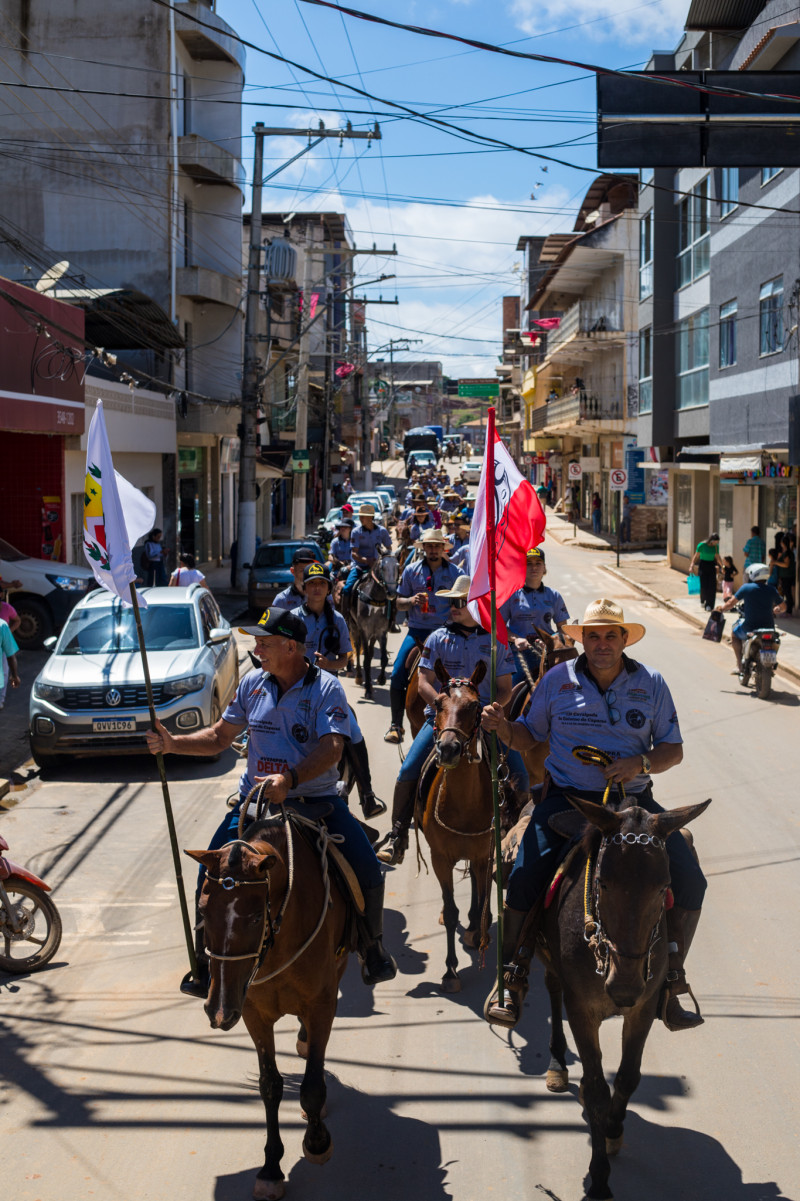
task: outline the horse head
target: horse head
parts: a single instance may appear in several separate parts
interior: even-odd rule
[[[210,963],[210,985],[205,1007],[212,1028],[230,1030],[240,1019],[248,987],[269,948],[271,932],[270,909],[270,890],[276,888],[282,891],[286,880],[285,865],[275,849],[267,842],[252,843],[237,839],[217,850],[184,852],[207,869],[199,901],[206,950]]]
[[[580,827],[586,835],[585,844],[590,863],[596,854],[591,894],[584,902],[584,937],[595,956],[598,972],[604,975],[605,990],[616,1006],[626,1010],[641,1001],[649,980],[651,955],[661,935],[670,878],[666,838],[702,814],[711,800],[655,814],[635,805],[618,811],[571,795],[567,797],[579,814],[557,814],[550,822],[561,833]]]
[[[388,599],[392,600],[396,598],[399,578],[399,566],[397,558],[392,554],[385,554],[377,562],[374,569],[375,578],[385,588]]]
[[[438,658],[434,670],[443,687],[435,700],[434,731],[435,749],[439,765],[446,769],[454,768],[479,735],[482,707],[478,688],[486,673],[486,663],[478,662],[469,679],[451,677]]]

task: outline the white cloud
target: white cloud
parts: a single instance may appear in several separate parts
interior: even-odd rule
[[[680,36],[688,9],[689,0],[655,0],[655,2],[632,5],[630,0],[573,0],[567,8],[561,0],[511,0],[509,11],[519,28],[532,37],[556,30],[581,26],[580,35],[599,40],[614,38],[652,49],[662,40],[669,49]]]

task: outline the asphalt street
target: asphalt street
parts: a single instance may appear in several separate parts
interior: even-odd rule
[[[64,922],[63,946],[51,967],[29,978],[0,977],[3,1192],[17,1201],[245,1201],[262,1160],[264,1125],[253,1047],[242,1024],[227,1034],[210,1030],[200,1003],[180,996],[176,985],[187,968],[155,761],[131,758],[80,762],[59,780],[37,784],[6,799],[0,826],[16,857],[51,882]],[[686,745],[684,763],[657,779],[656,796],[669,807],[713,797],[713,805],[692,827],[709,883],[705,913],[689,963],[689,975],[707,1020],[700,1030],[679,1035],[654,1027],[611,1182],[618,1201],[761,1201],[800,1197],[800,1154],[796,1114],[800,988],[797,952],[800,841],[798,691],[781,680],[771,701],[760,701],[731,677],[732,651],[703,641],[696,631],[602,572],[603,557],[547,541],[548,577],[578,619],[588,601],[609,594],[649,630],[636,656],[663,672],[674,694]],[[401,968],[396,980],[369,991],[352,961],[345,978],[327,1059],[333,1158],[322,1168],[301,1159],[300,1062],[294,1054],[296,1022],[286,1017],[277,1030],[285,1088],[281,1112],[288,1196],[309,1201],[476,1201],[505,1197],[581,1199],[589,1155],[588,1134],[577,1099],[580,1064],[573,1064],[568,1094],[554,1097],[545,1090],[549,1008],[538,971],[519,1028],[510,1034],[488,1028],[479,1015],[492,981],[493,947],[483,971],[473,953],[459,950],[463,992],[445,996],[439,988],[445,954],[436,883],[409,858],[387,876],[386,941]],[[204,847],[237,783],[237,762],[231,751],[218,762],[167,760],[181,846]],[[388,686],[370,704],[348,679],[345,686],[367,737],[378,792],[389,802],[400,759],[381,739],[388,724]],[[602,1032],[608,1074],[616,1068],[621,1024],[610,1021]]]

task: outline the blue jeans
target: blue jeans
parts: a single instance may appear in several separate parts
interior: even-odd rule
[[[599,509],[592,509],[592,520],[593,530],[596,535],[600,535],[601,531],[601,513]]]
[[[409,675],[406,665],[406,660],[411,650],[417,645],[424,641],[430,632],[417,627],[413,629],[409,625],[409,630],[395,656],[391,678],[390,687],[399,691],[405,696],[409,682]]]
[[[428,718],[415,738],[400,769],[398,781],[414,781],[420,778],[424,764],[434,745],[434,732],[432,720]],[[519,752],[514,750],[507,750],[507,762],[510,773],[520,791],[527,792],[529,788],[529,778]],[[502,744],[497,744],[504,750]]]
[[[508,884],[506,903],[511,908],[526,912],[531,909],[547,888],[570,841],[551,829],[549,819],[556,814],[572,809],[563,792],[551,784],[546,799],[535,806],[531,820],[524,834]],[[689,910],[701,909],[707,881],[686,841],[678,831],[667,838],[671,885],[676,905]],[[649,790],[628,797],[630,801],[652,813],[665,811],[654,800]],[[575,790],[577,794],[601,804],[603,794]]]
[[[342,835],[343,841],[338,847],[352,867],[363,890],[381,886],[383,877],[378,859],[362,827],[350,811],[345,801],[335,794],[309,799],[315,803],[323,802],[332,805],[334,811],[323,820],[331,834]],[[209,845],[209,850],[216,850],[238,836],[239,815],[243,798],[226,815],[214,834]],[[205,877],[205,869],[202,865],[198,874],[198,895]]]

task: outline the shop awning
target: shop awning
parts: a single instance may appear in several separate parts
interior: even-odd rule
[[[85,427],[85,408],[82,402],[66,400],[40,395],[13,392],[0,389],[0,428],[8,432],[71,434],[83,434]]]
[[[755,454],[725,455],[720,456],[720,475],[743,475],[762,471],[762,456],[760,452]]]

